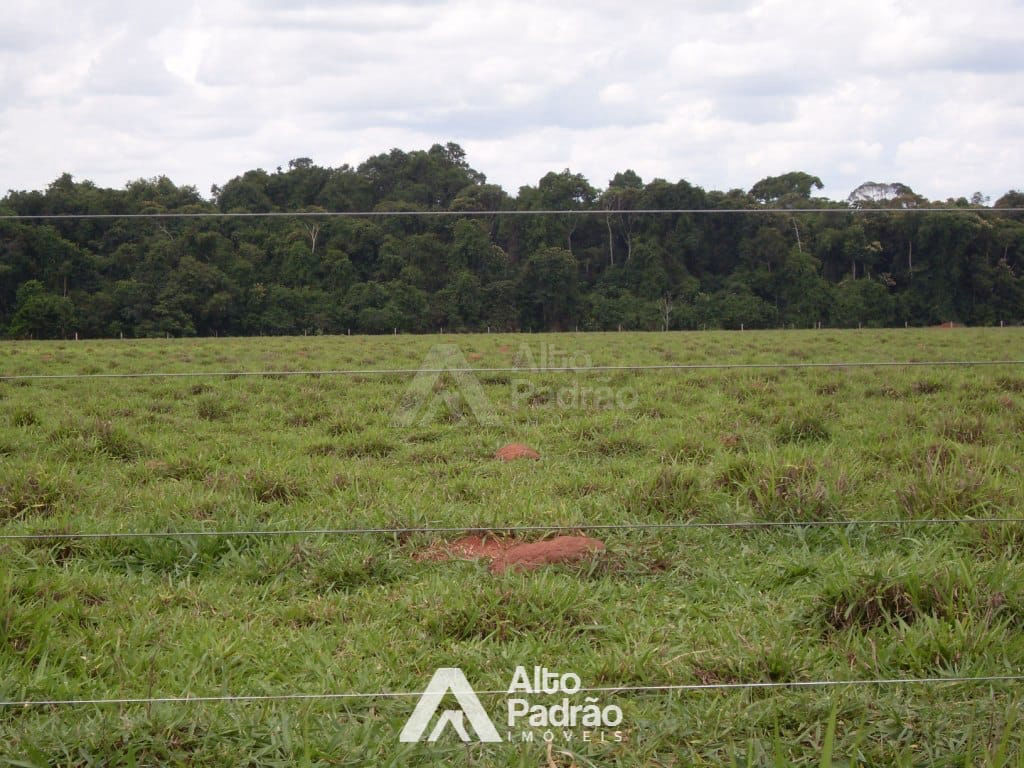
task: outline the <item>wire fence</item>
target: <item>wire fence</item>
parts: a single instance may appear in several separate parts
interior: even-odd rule
[[[37,532],[0,534],[0,541],[123,540],[155,538],[186,539],[221,537],[253,537],[390,536],[472,534],[503,535],[565,531],[656,531],[698,529],[741,529],[758,530],[868,526],[918,526],[1008,524],[1024,523],[1020,517],[903,519],[899,518],[814,520],[692,521],[664,523],[585,523],[476,526],[414,526],[283,529],[163,531]],[[1008,366],[1024,365],[1024,360],[1006,359],[1002,360],[938,360],[732,363],[683,363],[679,364],[564,366],[536,369],[511,366],[489,367],[229,371],[27,374],[0,374],[0,381],[43,381],[47,380],[283,376],[357,376],[459,373],[481,374],[502,373],[570,373],[771,369]],[[835,680],[759,681],[582,687],[579,692],[616,695],[728,690],[835,688],[839,687],[1017,683],[1024,680],[1024,673],[999,675]],[[13,699],[0,701],[0,708],[50,708],[61,707],[170,704],[193,704],[394,699],[420,697],[424,691],[376,691],[372,692],[301,693],[56,699]],[[805,209],[798,211],[713,211],[719,213],[757,212],[762,213],[837,212],[833,209]],[[215,216],[222,214],[167,214],[172,218]],[[476,691],[481,696],[507,695],[505,690]],[[411,215],[408,212],[376,212],[380,215]],[[691,213],[699,211],[676,210],[657,213]],[[107,215],[76,216],[76,218],[107,218]],[[431,212],[435,215],[452,215],[456,212]],[[364,215],[344,213],[307,215]],[[159,216],[130,215],[125,218]]]
[[[325,528],[266,530],[123,531],[85,532],[69,532],[65,531],[0,534],[0,541],[65,540],[99,540],[157,538],[185,539],[209,537],[299,537],[438,534],[484,534],[507,535],[532,532],[583,531],[715,529],[770,529],[875,526],[909,526],[1003,524],[1023,523],[1024,518],[1008,517],[973,518],[796,520],[778,521],[692,521],[669,523],[590,523],[472,526],[422,526]],[[769,369],[809,369],[832,368],[1009,366],[1024,365],[1024,360],[996,360],[867,361],[661,364],[647,365],[599,365],[582,367],[562,366],[538,369],[510,366],[490,367],[357,369],[153,372],[115,373],[21,374],[0,375],[0,381],[43,381],[47,380],[221,377],[251,377],[349,375],[401,375],[459,373],[565,373]]]

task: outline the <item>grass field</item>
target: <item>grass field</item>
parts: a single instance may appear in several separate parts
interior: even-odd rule
[[[395,424],[411,375],[282,376],[0,381],[0,533],[560,524],[1024,517],[1024,366],[479,373],[491,412],[483,424],[464,400],[434,401],[409,427]],[[437,666],[460,666],[478,690],[506,689],[515,664],[576,672],[586,686],[1001,675],[1024,673],[1024,523],[601,531],[608,553],[585,563],[496,576],[481,562],[418,558],[440,538],[430,534],[256,538],[0,541],[0,700],[422,690]],[[567,741],[463,745],[449,733],[435,744],[400,744],[397,737],[415,698],[0,708],[0,765],[311,765],[648,766],[747,764],[1024,765],[1024,682],[604,694],[623,709],[623,743]],[[528,354],[535,364],[628,364],[1024,359],[1024,333],[1019,329],[347,337],[12,343],[0,345],[0,374],[416,368],[436,343],[456,344],[475,367],[505,367]],[[525,442],[542,453],[540,461],[496,462],[492,453],[507,442]],[[483,702],[500,726],[503,703],[492,697]],[[580,397],[588,387],[612,396]]]

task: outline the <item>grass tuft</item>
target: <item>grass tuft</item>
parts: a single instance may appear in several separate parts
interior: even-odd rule
[[[41,477],[36,474],[14,476],[0,483],[0,520],[20,519],[31,516],[36,517],[49,515],[53,513],[67,492],[48,477]]]
[[[979,416],[970,417],[964,416],[947,417],[940,421],[937,432],[940,436],[955,442],[963,444],[982,444],[986,442],[987,427],[984,419]]]
[[[790,443],[804,443],[818,441],[826,441],[830,439],[831,433],[824,421],[819,417],[803,415],[795,417],[780,424],[775,431],[775,437],[778,442],[783,444]]]
[[[38,425],[40,421],[35,411],[27,408],[17,408],[10,414],[10,423],[16,427],[28,427]]]
[[[83,455],[100,455],[127,462],[135,461],[147,453],[145,446],[126,431],[109,420],[99,420],[89,423],[67,422],[53,433],[51,437],[71,459]]]
[[[912,383],[910,390],[913,394],[920,395],[927,395],[939,393],[946,389],[946,385],[940,381],[930,380],[923,380]]]
[[[368,436],[348,440],[337,446],[333,452],[336,455],[349,458],[384,458],[390,455],[397,447],[394,443],[385,438],[377,436]]]
[[[652,477],[634,486],[628,505],[632,514],[638,518],[652,513],[661,518],[685,519],[694,516],[701,497],[701,484],[699,475],[692,467],[673,464],[663,464]]]
[[[253,497],[260,503],[270,503],[277,502],[288,503],[306,497],[306,491],[301,483],[290,477],[283,475],[271,473],[264,470],[254,469],[245,473],[245,480]]]
[[[221,400],[211,397],[207,397],[200,400],[196,403],[196,413],[199,418],[208,421],[219,421],[228,418],[228,410]]]
[[[934,615],[941,605],[933,593],[928,593],[924,602],[916,600],[904,583],[888,582],[873,579],[851,588],[827,597],[825,603],[825,621],[834,631],[854,628],[865,630],[901,622],[911,625],[922,614]]]

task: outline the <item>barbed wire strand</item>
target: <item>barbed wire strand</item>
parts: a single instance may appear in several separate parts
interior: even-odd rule
[[[651,685],[581,687],[577,693],[595,693],[618,694],[697,691],[714,690],[804,688],[897,685],[914,685],[1015,682],[1024,681],[1022,673],[1001,675],[922,678],[885,678],[867,679],[675,684]],[[96,705],[179,704],[239,702],[255,702],[397,698],[409,698],[423,696],[426,691],[381,691],[375,692],[307,693],[273,694],[146,697],[132,697],[93,699],[1,700],[0,707],[46,707]],[[476,690],[478,696],[509,695],[507,690]]]
[[[417,217],[589,215],[700,215],[751,214],[774,215],[811,214],[858,214],[976,213],[984,214],[1024,213],[1024,208],[970,208],[948,207],[918,208],[813,208],[686,208],[664,209],[601,209],[479,210],[325,211],[222,212],[218,211],[194,212],[98,213],[1,214],[0,221],[127,219],[197,219],[256,218],[371,218],[408,216]]]
[[[989,518],[873,519],[853,519],[798,521],[693,521],[673,523],[611,523],[545,524],[485,526],[357,527],[352,528],[225,530],[94,532],[38,532],[19,534],[0,534],[0,541],[57,540],[86,540],[164,538],[179,539],[225,537],[308,537],[327,536],[445,534],[552,532],[559,531],[670,530],[693,529],[735,529],[876,526],[919,526],[969,524],[1009,524],[1024,523],[1024,518],[995,517]]]
[[[396,375],[459,373],[483,374],[496,373],[516,373],[521,374],[617,372],[717,370],[852,368],[896,367],[967,367],[1024,365],[1024,360],[1007,359],[1003,360],[872,361],[729,363],[700,363],[574,366],[560,366],[540,368],[524,368],[512,366],[494,367],[409,368],[379,369],[349,369],[230,371],[136,372],[112,373],[8,374],[0,375],[0,381],[63,380],[76,379],[188,378],[207,377],[250,377]]]

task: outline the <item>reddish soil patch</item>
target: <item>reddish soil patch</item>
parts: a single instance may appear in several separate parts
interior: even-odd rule
[[[416,560],[440,562],[452,560],[468,560],[487,559],[491,560],[490,570],[494,573],[502,573],[508,570],[529,571],[548,564],[575,562],[606,550],[604,543],[596,539],[583,536],[562,536],[547,540],[525,543],[511,537],[484,536],[471,534],[452,541],[438,542],[413,556]]]
[[[480,361],[484,356],[480,353],[469,353],[466,358],[471,361]]]
[[[952,329],[958,327],[955,323],[951,321],[947,321],[938,325],[932,326],[932,328],[941,329]]]
[[[540,454],[536,451],[525,444],[515,443],[510,443],[499,449],[494,455],[495,458],[504,461],[510,461],[520,459],[531,459],[536,460],[540,458]]]
[[[497,349],[501,353],[507,353],[511,352],[511,348],[507,345],[502,345]]]
[[[484,558],[493,559],[499,556],[505,551],[513,547],[518,543],[515,539],[490,536],[474,535],[465,536],[453,541],[435,543],[415,557],[419,560],[442,561],[455,559],[468,560]]]
[[[561,536],[553,539],[518,545],[508,549],[493,559],[490,568],[493,573],[502,573],[509,569],[522,571],[535,569],[547,564],[579,561],[591,555],[605,550],[605,544],[599,540],[583,536]]]

